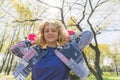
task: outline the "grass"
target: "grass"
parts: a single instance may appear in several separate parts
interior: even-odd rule
[[[103,76],[103,80],[120,80],[120,73],[118,77],[115,73],[111,72],[112,73],[108,72],[106,72],[104,73],[103,74],[102,78]],[[96,80],[94,76],[91,74],[91,76],[86,80]]]
[[[6,75],[0,74],[0,80],[15,80],[13,76],[14,75]]]
[[[106,80],[120,80],[120,72],[118,76],[117,77],[116,73],[111,72],[111,73],[106,72],[105,74],[104,72],[103,79]]]
[[[103,80],[120,80],[120,73],[118,77],[115,73],[113,73],[107,72],[103,74]],[[0,80],[15,80],[13,76],[14,75],[6,75],[0,74]],[[94,76],[91,74],[89,78],[86,80],[96,80]],[[72,80],[80,80],[78,79],[72,78],[74,79]]]

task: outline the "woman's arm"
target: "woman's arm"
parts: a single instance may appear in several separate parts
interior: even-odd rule
[[[80,50],[84,48],[86,46],[90,44],[93,38],[93,33],[90,31],[85,31],[81,33],[75,40],[75,41],[78,45]]]
[[[10,49],[11,52],[15,55],[21,58],[25,55],[28,50],[28,48],[32,45],[30,41],[26,40],[25,41],[21,41],[16,44],[11,46]]]

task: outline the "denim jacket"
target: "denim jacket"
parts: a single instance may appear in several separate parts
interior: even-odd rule
[[[76,75],[82,79],[83,78],[88,76],[89,74],[89,70],[87,66],[81,51],[83,48],[89,44],[90,44],[91,40],[92,40],[93,36],[92,32],[88,31],[85,31],[83,32],[75,39],[70,42],[69,42],[63,46],[58,46],[56,50],[55,49],[55,53],[59,59],[71,69]],[[47,49],[43,49],[39,46],[29,47],[31,46],[29,41],[23,41],[17,44],[12,46],[10,50],[11,50],[13,54],[18,56],[22,58],[18,65],[14,71],[13,73],[15,78],[19,80],[25,80],[26,76],[27,77],[31,70],[33,65],[47,53]],[[38,54],[39,53],[41,54]]]

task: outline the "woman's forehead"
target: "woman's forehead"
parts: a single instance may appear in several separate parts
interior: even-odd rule
[[[55,30],[59,29],[53,25],[48,25],[43,28],[45,29],[57,29]]]
[[[58,26],[53,23],[49,23],[48,25],[48,22],[45,26],[45,28],[57,28]]]

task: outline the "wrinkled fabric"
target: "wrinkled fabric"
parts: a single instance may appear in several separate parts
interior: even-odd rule
[[[69,73],[70,69],[63,63],[61,61],[55,54],[54,52],[55,48],[52,48],[48,47],[47,50],[48,51],[47,54],[48,55],[46,55],[39,60],[33,67],[32,72],[32,80],[68,80],[69,76]]]

